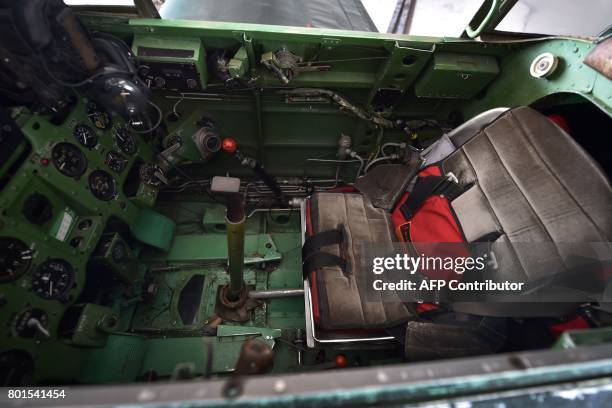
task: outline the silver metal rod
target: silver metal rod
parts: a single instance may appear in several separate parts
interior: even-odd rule
[[[300,288],[294,289],[277,289],[257,291],[249,291],[249,298],[262,299],[269,299],[291,297],[296,297],[304,295],[304,289]]]
[[[270,209],[264,208],[258,208],[260,209],[255,209],[250,212],[247,216],[247,218],[251,218],[254,214],[262,212],[265,213],[284,213],[296,211],[299,211],[299,208],[282,208],[284,209],[276,208],[268,208]]]

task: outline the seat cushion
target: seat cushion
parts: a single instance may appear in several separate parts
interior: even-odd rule
[[[320,250],[346,258],[347,266],[345,272],[338,266],[320,268],[311,274],[311,282],[315,320],[322,329],[370,329],[390,327],[405,321],[410,313],[398,299],[382,299],[366,301],[365,274],[360,268],[363,254],[363,243],[391,244],[393,240],[393,229],[387,211],[375,208],[362,194],[350,193],[318,192],[309,199],[309,234],[314,234],[331,229],[342,228],[345,232],[344,242],[323,247]]]

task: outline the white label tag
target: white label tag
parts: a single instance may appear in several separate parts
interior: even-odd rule
[[[74,218],[72,214],[68,211],[65,211],[62,218],[60,225],[56,233],[55,238],[61,241],[64,241],[69,232]]]

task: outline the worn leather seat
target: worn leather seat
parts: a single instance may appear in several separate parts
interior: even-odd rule
[[[377,301],[366,301],[364,274],[358,273],[365,243],[391,244],[394,240],[393,229],[388,213],[384,210],[375,208],[367,198],[357,193],[344,193],[323,192],[312,195],[309,203],[311,233],[316,233],[341,227],[345,233],[343,242],[322,247],[323,251],[345,258],[348,263],[344,271],[338,266],[325,266],[311,274],[315,313],[315,319],[319,326],[328,329],[383,328],[401,323],[409,314],[408,309],[396,298],[381,298]],[[384,292],[388,296],[393,297],[394,293]]]
[[[549,243],[547,253],[529,251],[529,246],[517,245],[517,249],[503,254],[500,261],[510,266],[499,279],[528,281],[559,273],[551,264],[562,268],[564,260],[564,242],[612,242],[612,189],[606,176],[594,160],[563,130],[543,115],[526,106],[510,110],[502,109],[488,112],[463,125],[444,137],[425,153],[427,163],[434,161],[441,164],[444,173],[452,172],[465,191],[450,203],[468,243],[493,233],[497,242],[526,243]],[[348,231],[348,239],[343,249],[339,244],[327,249],[350,259],[345,271],[336,266],[323,268],[310,276],[316,319],[320,327],[335,329],[347,328],[362,329],[391,327],[410,317],[410,310],[402,302],[365,301],[365,289],[353,271],[361,257],[359,242],[393,242],[394,235],[388,212],[374,207],[368,199],[357,193],[316,193],[310,200],[311,234],[344,225]],[[576,305],[556,303],[532,305],[510,303],[500,304],[454,304],[455,309],[479,315],[515,317],[536,315],[557,316],[567,314]],[[547,257],[546,268],[542,268],[540,260]]]

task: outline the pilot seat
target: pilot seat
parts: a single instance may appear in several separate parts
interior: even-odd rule
[[[542,271],[538,257],[545,256],[563,266],[563,242],[610,242],[612,238],[612,191],[609,180],[594,160],[560,127],[548,118],[530,107],[519,107],[512,109],[499,108],[482,113],[444,136],[420,154],[420,164],[398,194],[393,206],[378,206],[379,197],[358,192],[316,192],[306,202],[306,239],[303,254],[307,307],[315,340],[323,342],[380,341],[395,339],[401,342],[408,358],[427,359],[497,352],[506,341],[508,318],[555,317],[571,316],[580,305],[572,302],[512,303],[461,302],[444,305],[414,304],[382,297],[378,300],[366,299],[363,276],[354,272],[363,260],[364,243],[423,242],[465,242],[550,243],[550,252],[534,256],[525,244],[504,255],[515,267],[503,269],[504,276],[495,276],[499,280],[529,281],[555,276],[559,271],[552,267]],[[430,319],[420,317],[429,308],[445,311]]]

